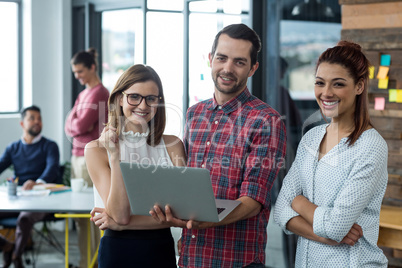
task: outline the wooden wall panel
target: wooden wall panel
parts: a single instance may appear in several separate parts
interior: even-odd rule
[[[402,49],[402,28],[386,28],[382,29],[341,29],[341,39],[355,42],[361,45],[364,50],[376,50],[378,51],[383,50]]]
[[[361,45],[363,50],[370,62],[376,69],[376,76],[380,65],[380,58],[381,54],[391,54],[391,62],[390,69],[388,74],[389,80],[388,88],[402,89],[402,0],[338,0],[342,7],[342,24],[341,39],[355,42]],[[373,124],[386,141],[388,146],[388,171],[389,175],[387,189],[383,200],[383,204],[398,207],[402,207],[402,103],[389,103],[388,98],[388,90],[378,89],[378,79],[371,79],[369,85],[369,110]],[[392,252],[386,255],[389,261],[390,267],[402,267],[402,247],[400,242],[402,239],[402,231],[399,229],[386,228],[380,227],[380,233],[378,244],[384,246],[384,252]],[[386,98],[385,109],[382,111],[374,109],[374,97],[382,97]]]
[[[398,249],[402,250],[402,247],[400,246],[400,242],[402,239],[402,232],[398,231],[393,229],[385,228],[380,227],[380,233],[378,241],[378,245],[381,246],[389,247]]]
[[[400,153],[398,153],[390,152],[388,156],[388,167],[398,168],[402,167],[402,154]],[[400,199],[402,199],[402,191],[401,191],[399,196],[397,197]],[[402,185],[401,188],[400,186],[401,190],[402,190]]]
[[[349,5],[360,4],[377,3],[397,2],[402,1],[400,0],[339,0],[339,4],[342,5]]]
[[[402,27],[402,16],[399,15],[402,14],[402,2],[388,2],[386,3],[377,3],[354,5],[344,5],[342,8],[342,29],[358,29],[391,28],[395,28]]]
[[[402,50],[371,50],[367,51],[364,51],[364,53],[369,60],[371,64],[375,66],[379,66],[380,64],[380,58],[382,54],[389,54],[391,57],[391,63],[392,67],[397,67],[401,68],[402,66]]]
[[[402,195],[402,186],[400,185],[398,185],[388,184],[384,198],[385,199],[400,199]]]
[[[381,110],[369,109],[370,116],[384,117],[388,117],[399,118],[402,120],[402,110],[395,110],[387,109]]]
[[[377,127],[376,128],[383,130],[393,131],[397,131],[402,133],[402,121],[400,118],[396,118],[378,117],[372,117],[373,124]]]
[[[374,109],[374,97],[386,97],[386,100],[385,109],[396,110],[401,110],[402,112],[402,103],[391,102],[390,104],[388,101],[388,92],[384,90],[383,89],[382,93],[387,95],[377,94],[370,94],[369,97],[369,109]]]

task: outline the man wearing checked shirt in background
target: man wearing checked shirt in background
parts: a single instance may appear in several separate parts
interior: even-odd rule
[[[181,241],[179,267],[265,267],[265,250],[267,239],[267,227],[270,211],[270,192],[279,169],[282,165],[286,147],[285,128],[279,114],[268,105],[249,93],[247,86],[247,79],[252,76],[258,67],[257,56],[261,46],[259,36],[244,24],[228,25],[217,34],[209,57],[215,88],[213,98],[199,103],[189,108],[187,115],[184,142],[188,158],[188,166],[209,169],[214,192],[216,199],[235,199],[241,201],[240,205],[222,221],[218,223],[185,221],[173,217],[167,206],[165,216],[157,206],[152,214],[156,220],[183,228]]]

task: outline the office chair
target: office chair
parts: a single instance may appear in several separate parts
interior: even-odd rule
[[[15,234],[17,223],[18,217],[13,217],[15,218],[8,218],[0,219],[0,226],[4,229],[1,229],[5,231],[1,234],[3,234],[7,240],[14,242],[15,238]],[[27,265],[28,265],[32,264],[34,268],[35,266],[35,258],[33,250],[33,245],[32,236],[28,241],[22,257]],[[31,253],[31,257],[28,257],[27,252],[28,251],[32,252]]]
[[[53,212],[52,214],[48,214],[42,221],[43,225],[41,229],[33,228],[40,238],[36,251],[39,253],[42,245],[42,242],[45,241],[64,256],[64,249],[60,242],[57,239],[53,232],[49,227],[49,224],[53,222],[62,220],[64,219],[55,218]],[[59,176],[55,183],[59,184],[63,184],[65,175],[70,175],[65,173],[69,173],[68,164],[64,164],[59,166]]]

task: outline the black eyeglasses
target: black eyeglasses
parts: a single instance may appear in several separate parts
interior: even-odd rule
[[[138,106],[142,101],[144,99],[147,106],[151,107],[155,107],[159,105],[159,103],[162,98],[162,97],[154,95],[143,96],[139,94],[128,94],[124,92],[121,93],[127,96],[127,103],[133,106]]]

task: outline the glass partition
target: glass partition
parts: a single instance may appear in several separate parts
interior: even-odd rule
[[[8,113],[19,112],[19,91],[20,93],[19,84],[19,56],[18,51],[19,47],[18,32],[19,34],[18,21],[18,4],[10,2],[0,2],[0,36],[2,36],[0,44],[0,85],[2,96],[0,99],[0,113]]]
[[[209,63],[209,56],[216,33],[227,25],[237,23],[243,23],[249,25],[249,16],[242,13],[247,13],[249,8],[249,0],[237,0],[235,1],[199,1],[191,2],[189,6],[190,11],[189,20],[189,107],[200,101],[208,99],[213,96],[214,86],[211,76],[211,69]]]
[[[289,89],[289,92],[293,99],[302,100],[315,100],[313,89],[314,85],[314,76],[316,63],[320,54],[328,48],[333,46],[340,40],[341,28],[341,24],[339,23],[287,20],[280,21],[280,54],[286,61],[288,65],[287,72],[283,81],[283,86]]]
[[[183,46],[183,17],[182,13],[158,12],[147,12],[147,64],[154,68],[160,77],[163,85],[165,98],[167,117],[167,122],[165,132],[167,134],[175,135],[179,137],[183,137]]]
[[[109,91],[112,91],[117,80],[126,69],[134,64],[140,63],[144,63],[143,32],[143,13],[141,9],[124,9],[126,10],[106,11],[102,13],[102,82]]]

